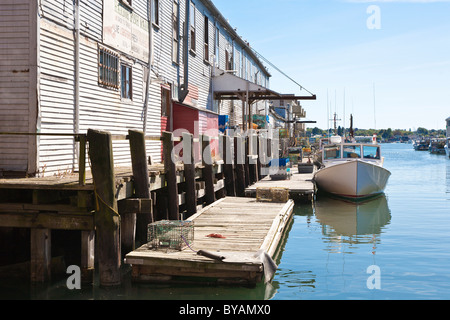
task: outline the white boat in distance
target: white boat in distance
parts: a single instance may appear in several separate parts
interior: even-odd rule
[[[445,149],[446,157],[449,158],[450,158],[450,138],[447,138],[446,143],[444,149]]]
[[[314,175],[314,180],[320,190],[342,197],[354,199],[363,199],[383,193],[391,173],[387,169],[383,168],[384,159],[381,155],[381,149],[379,145],[375,143],[370,144],[360,143],[344,143],[336,140],[337,137],[333,137],[335,143],[324,145],[322,149],[322,166]]]

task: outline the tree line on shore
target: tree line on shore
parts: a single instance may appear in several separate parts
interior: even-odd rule
[[[420,137],[427,138],[446,138],[446,131],[443,129],[431,129],[429,130],[420,126],[416,131],[410,130],[400,129],[364,129],[354,128],[354,136],[372,136],[375,134],[380,138],[387,140],[404,140],[415,139]],[[326,135],[328,130],[324,130],[317,127],[312,128],[308,128],[307,131],[311,136],[318,135]],[[344,135],[344,128],[338,125],[337,130],[337,135]],[[346,135],[348,135],[350,130],[349,128],[345,128]],[[330,133],[334,134],[333,130],[330,129]]]

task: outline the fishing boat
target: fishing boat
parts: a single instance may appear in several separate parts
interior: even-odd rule
[[[433,154],[446,154],[445,147],[446,141],[443,139],[434,139],[433,141],[432,139],[429,145],[429,152]]]
[[[345,142],[339,137],[334,137],[333,143],[324,145],[321,151],[322,156],[320,169],[314,175],[314,180],[318,189],[341,197],[355,199],[363,199],[383,193],[391,173],[387,169],[383,168],[384,159],[381,155],[381,147],[377,143],[375,137],[371,144],[367,143]]]
[[[429,139],[423,139],[421,140],[415,140],[413,144],[413,146],[414,150],[419,151],[428,151],[429,149],[429,143],[430,143]]]

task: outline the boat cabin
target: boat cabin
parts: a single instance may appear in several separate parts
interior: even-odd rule
[[[381,154],[379,145],[367,144],[355,144],[353,143],[347,144],[335,144],[325,145],[323,148],[323,161],[329,161],[351,159],[379,160],[381,160]]]

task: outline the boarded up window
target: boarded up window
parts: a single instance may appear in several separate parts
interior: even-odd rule
[[[118,89],[119,70],[118,67],[118,57],[110,51],[103,49],[99,49],[99,83],[105,86],[114,88]]]

